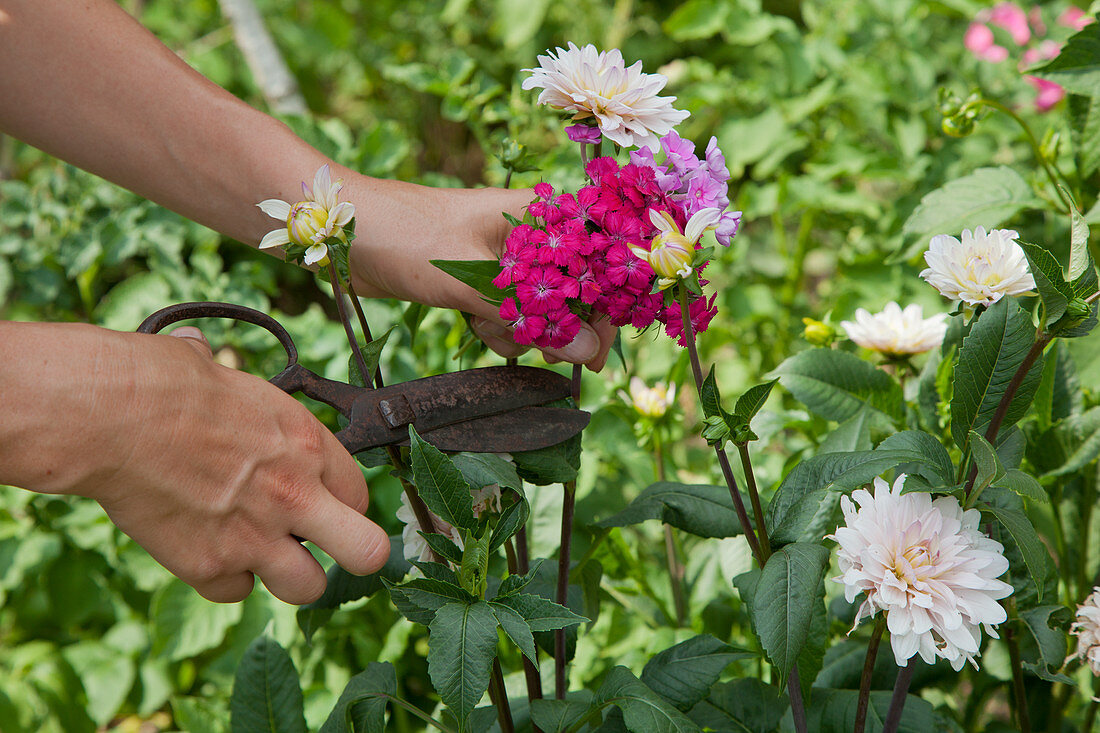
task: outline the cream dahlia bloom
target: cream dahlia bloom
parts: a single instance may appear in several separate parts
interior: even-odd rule
[[[664,416],[669,408],[674,404],[676,392],[676,383],[670,383],[666,386],[663,382],[658,382],[652,387],[647,386],[643,380],[636,376],[631,378],[629,385],[629,394],[619,391],[620,397],[637,412],[643,416],[656,419]]]
[[[422,528],[409,502],[406,493],[401,493],[401,504],[394,515],[405,525],[402,531],[403,554],[407,561],[425,561],[431,559],[432,553],[427,543],[419,533]],[[501,511],[501,487],[495,483],[471,491],[474,513],[478,517],[485,511]],[[431,517],[433,528],[424,531],[444,535],[462,549],[464,545],[460,531],[452,525],[433,513]]]
[[[976,227],[973,232],[963,229],[961,240],[949,235],[938,235],[932,238],[924,259],[929,266],[919,275],[947,298],[961,301],[969,306],[987,306],[997,302],[1004,296],[1024,293],[1034,289],[1035,285],[1023,250],[1016,242],[1018,235],[1016,231],[993,229],[987,233],[983,227]]]
[[[668,81],[662,74],[643,74],[640,60],[627,69],[619,49],[599,53],[591,43],[580,49],[570,42],[567,49],[558,48],[538,57],[539,68],[523,69],[532,75],[521,83],[524,90],[541,88],[538,103],[573,112],[575,122],[594,117],[604,136],[623,147],[642,146],[655,150],[659,148],[659,138],[689,116],[688,112],[675,109],[671,106],[676,97],[657,96]]]
[[[1077,651],[1071,658],[1078,658],[1086,663],[1094,676],[1100,676],[1100,588],[1095,588],[1084,603],[1077,608],[1076,619],[1071,628],[1071,633],[1077,637],[1078,641]]]
[[[941,345],[947,330],[947,314],[937,314],[927,319],[923,317],[922,307],[918,304],[912,304],[903,309],[895,302],[889,302],[881,313],[873,314],[861,308],[855,312],[855,322],[842,320],[841,325],[850,339],[860,346],[888,356],[901,356],[922,353]]]
[[[348,202],[338,202],[337,197],[344,184],[341,180],[332,181],[328,164],[324,164],[316,173],[312,191],[303,181],[302,186],[304,200],[293,204],[277,199],[268,199],[257,204],[262,211],[273,218],[285,222],[284,226],[267,233],[258,246],[264,248],[294,244],[306,247],[304,258],[305,264],[326,264],[328,253],[326,241],[332,237],[344,238],[343,227],[349,223],[355,214],[354,206]]]
[[[712,207],[698,211],[687,221],[684,232],[680,232],[679,228],[669,213],[655,209],[648,209],[649,219],[658,232],[651,242],[649,250],[630,244],[630,249],[638,258],[647,262],[658,276],[658,288],[664,290],[692,274],[696,246],[705,232],[717,226],[722,214],[721,209]]]
[[[1012,586],[998,579],[1009,567],[1001,544],[979,532],[980,513],[973,509],[964,512],[955,497],[932,498],[927,492],[901,493],[905,474],[898,477],[892,488],[881,478],[874,479],[874,495],[862,488],[841,499],[845,522],[831,537],[838,543],[838,562],[842,575],[834,580],[844,583],[846,599],[851,603],[861,592],[866,596],[857,613],[856,622],[884,610],[896,663],[902,667],[916,654],[930,664],[938,657],[947,660],[956,671],[979,655],[982,625],[990,636],[998,638],[992,626],[1006,621],[1005,609],[996,601],[1011,594]]]

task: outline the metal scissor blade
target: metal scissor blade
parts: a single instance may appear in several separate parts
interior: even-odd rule
[[[424,378],[372,390],[363,390],[352,406],[348,415],[350,424],[336,436],[351,453],[375,446],[399,443],[407,439],[409,423],[423,435],[447,426],[515,411],[565,398],[570,395],[570,379],[549,370],[529,367],[486,367]],[[523,433],[525,425],[516,428]]]
[[[482,452],[518,452],[536,450],[560,443],[580,433],[589,423],[590,413],[576,409],[543,407],[526,407],[513,411],[466,421],[442,427],[422,434],[423,439],[443,451],[455,452],[459,451]]]

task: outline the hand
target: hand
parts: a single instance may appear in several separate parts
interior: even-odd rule
[[[313,541],[351,573],[374,573],[385,561],[390,549],[386,532],[362,515],[369,498],[361,470],[331,433],[296,400],[260,378],[215,364],[200,332],[190,328],[179,329],[172,335],[121,334],[88,327],[57,326],[43,338],[24,340],[24,348],[57,341],[58,332],[70,343],[63,359],[51,359],[50,368],[70,370],[68,421],[53,420],[66,435],[44,434],[39,426],[36,462],[8,465],[19,485],[38,491],[74,493],[97,499],[114,522],[172,572],[212,601],[235,602],[250,594],[256,574],[274,595],[291,604],[309,603],[321,595],[327,582],[321,567],[293,535]],[[4,430],[0,428],[0,455],[4,455]],[[49,373],[45,379],[63,381],[62,375]],[[28,324],[41,330],[57,324]]]
[[[461,310],[473,315],[472,327],[491,349],[508,358],[527,350],[513,341],[510,327],[499,317],[497,308],[483,300],[477,292],[430,264],[430,259],[476,260],[499,259],[510,227],[502,211],[519,217],[534,195],[531,190],[481,189],[438,189],[391,181],[356,178],[345,181],[348,197],[357,206],[357,238],[352,250],[353,283],[360,295],[398,298]],[[549,360],[562,360],[586,365],[595,372],[604,367],[617,330],[604,319],[586,324],[572,343],[561,349],[543,349]]]

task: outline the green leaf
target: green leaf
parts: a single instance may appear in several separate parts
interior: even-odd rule
[[[1062,268],[1053,255],[1040,246],[1021,241],[1018,241],[1026,256],[1040,296],[1044,307],[1045,316],[1044,327],[1054,324],[1065,314],[1067,306],[1074,296],[1073,289],[1065,279]]]
[[[454,584],[430,578],[415,578],[403,584],[390,586],[389,591],[395,605],[410,621],[427,625],[432,624],[438,610],[448,604],[456,602],[466,604],[473,603],[477,599],[464,589]]]
[[[626,728],[631,731],[644,731],[648,733],[701,733],[699,727],[683,714],[633,675],[626,667],[615,666],[608,673],[596,694],[596,704],[602,707],[613,704],[622,711]]]
[[[872,449],[870,434],[870,411],[864,407],[856,415],[839,424],[837,429],[827,435],[818,448],[817,454],[822,454],[851,451],[863,451]]]
[[[1083,178],[1087,178],[1100,167],[1100,96],[1087,96],[1071,94],[1066,98],[1071,128],[1072,141],[1078,160],[1078,173]]]
[[[724,486],[679,484],[674,482],[658,482],[648,487],[623,510],[612,516],[596,523],[596,527],[619,527],[632,525],[648,520],[659,519],[677,528],[702,537],[731,537],[740,534],[742,530],[728,488]]]
[[[429,510],[453,526],[470,531],[476,527],[477,520],[473,512],[471,488],[451,459],[433,446],[420,438],[414,427],[409,424],[410,450],[413,478],[420,495]]]
[[[536,595],[523,593],[512,593],[505,596],[498,596],[492,603],[505,606],[518,613],[526,621],[532,632],[550,631],[574,625],[588,621],[586,617],[578,615],[569,609],[556,603]]]
[[[488,453],[476,453],[462,452],[451,457],[454,464],[472,488],[477,489],[494,484],[522,492],[522,481],[517,473],[515,465],[499,455]]]
[[[410,335],[410,345],[415,345],[419,328],[425,316],[430,310],[430,306],[421,303],[411,302],[405,310],[402,316],[402,321],[408,330]]]
[[[1038,599],[1041,603],[1044,590],[1045,579],[1053,572],[1053,564],[1048,552],[1029,518],[1022,512],[1009,508],[983,503],[979,508],[992,514],[1008,531],[1019,548],[1032,579],[1036,587]]]
[[[492,662],[495,657],[498,638],[496,617],[489,605],[482,600],[471,604],[451,603],[439,608],[430,626],[428,662],[428,671],[434,688],[462,725],[481,699],[488,687]]]
[[[529,504],[525,498],[521,498],[505,508],[493,531],[489,545],[489,553],[493,552],[499,548],[520,529],[525,526],[530,514]]]
[[[858,690],[815,689],[815,703],[806,707],[808,728],[816,733],[849,733],[853,731],[859,694]],[[915,695],[906,696],[897,733],[927,733],[945,729],[938,725],[930,703]],[[871,691],[866,721],[868,733],[881,731],[890,706],[892,694],[889,690]]]
[[[397,326],[391,326],[384,334],[361,346],[361,349],[366,366],[370,376],[369,381],[373,382],[374,377],[377,372],[379,360],[383,349],[390,335]],[[368,381],[360,372],[355,354],[352,354],[349,358],[348,366],[349,382],[359,387],[368,386]]]
[[[399,534],[390,537],[390,555],[382,569],[371,575],[359,576],[349,573],[337,565],[333,565],[326,573],[327,581],[325,590],[321,597],[312,603],[300,607],[297,612],[297,623],[309,641],[314,632],[330,619],[334,609],[345,603],[362,598],[371,596],[384,588],[384,580],[398,582],[403,579],[411,567],[404,557],[403,545]]]
[[[179,661],[196,656],[203,652],[221,645],[230,629],[241,620],[243,611],[241,604],[221,604],[208,601],[189,586],[178,580],[172,580],[154,595],[150,612],[153,628],[152,636],[153,654],[165,657],[171,661]]]
[[[232,733],[307,733],[303,710],[303,698],[296,670],[287,652],[273,640],[261,635],[250,645],[236,671],[230,703],[231,715],[230,724]]]
[[[954,482],[955,468],[948,452],[938,438],[924,431],[911,430],[899,432],[884,439],[876,448],[880,451],[909,451],[921,455],[926,459],[922,466],[929,468],[924,477],[932,481],[938,480],[945,486],[950,485]]]
[[[537,665],[538,661],[532,632],[526,620],[517,612],[504,604],[496,602],[490,602],[489,604],[493,611],[498,623],[512,641],[531,662]]]
[[[721,416],[722,412],[721,407],[721,397],[716,383],[714,366],[712,365],[710,370],[702,385],[700,392],[700,400],[702,409],[706,417]]]
[[[1070,93],[1094,97],[1100,96],[1100,28],[1097,23],[1091,23],[1070,38],[1058,56],[1045,65],[1027,73],[1060,84]]]
[[[735,648],[709,635],[704,634],[694,637],[662,651],[652,657],[643,669],[640,681],[685,713],[706,696],[727,666],[735,660],[755,657],[752,652]]]
[[[823,592],[822,582],[829,558],[828,549],[814,543],[794,543],[779,549],[767,561],[762,571],[752,602],[752,614],[755,620],[755,628],[764,651],[779,673],[782,680],[786,679],[795,665],[808,635],[814,612],[814,605]]]
[[[531,701],[530,710],[532,723],[542,729],[543,733],[563,733],[574,729],[575,725],[596,711],[592,704],[593,693],[585,690],[569,691],[565,700],[547,699],[536,699]]]
[[[172,698],[171,705],[174,722],[183,730],[189,733],[226,733],[226,710],[220,708],[207,698],[179,696]]]
[[[432,265],[474,289],[490,302],[500,304],[510,293],[497,287],[491,282],[501,271],[499,262],[491,260],[429,260]]]
[[[1100,407],[1093,407],[1083,414],[1070,417],[1056,429],[1071,452],[1063,465],[1049,472],[1045,476],[1059,476],[1077,472],[1100,457]]]
[[[1035,502],[1044,503],[1050,503],[1050,498],[1039,482],[1032,476],[1018,469],[1009,469],[1002,478],[993,481],[993,485],[1009,489],[1020,496]]]
[[[1003,478],[1006,472],[994,448],[978,433],[971,431],[969,437],[971,449],[977,468],[977,472],[971,495],[975,496],[993,483]]]
[[[543,558],[538,558],[533,561],[528,573],[522,575],[516,574],[507,575],[501,583],[497,592],[496,598],[498,598],[521,591],[535,579],[544,560]]]
[[[1082,276],[1087,275],[1089,271],[1094,269],[1091,254],[1088,247],[1089,231],[1089,226],[1075,204],[1071,208],[1071,241],[1069,265],[1067,275],[1068,280],[1075,283],[1081,280]],[[1086,297],[1092,293],[1078,291],[1079,295]]]
[[[854,355],[831,349],[817,348],[801,352],[787,359],[774,370],[783,386],[815,413],[830,420],[843,421],[855,416],[861,409],[868,408],[879,421],[892,425],[903,418],[903,400],[900,386],[888,374]]]
[[[134,660],[99,640],[85,640],[63,647],[62,654],[79,678],[87,696],[86,712],[97,725],[104,727],[113,719],[133,687],[136,675]]]
[[[773,379],[768,382],[752,387],[748,390],[738,399],[734,409],[734,415],[741,418],[747,423],[762,409],[778,379]]]
[[[431,549],[442,558],[456,564],[460,564],[463,552],[449,537],[436,533],[423,532],[418,530],[418,534],[422,537]]]
[[[1067,636],[1064,628],[1051,628],[1051,621],[1061,627],[1067,625],[1071,614],[1068,608],[1058,605],[1046,605],[1020,611],[1020,616],[1035,640],[1039,654],[1038,666],[1041,673],[1045,673],[1047,679],[1051,681],[1064,664],[1067,654]]]
[[[992,306],[981,315],[964,340],[955,372],[954,394],[951,403],[952,435],[957,445],[965,450],[970,430],[984,434],[1012,378],[1034,343],[1035,331],[1030,315],[1023,310],[1015,299],[1006,297]],[[1011,427],[1027,412],[1041,379],[1043,360],[1041,356],[1035,362],[1012,398],[1001,426],[1001,431]]]
[[[319,733],[385,733],[385,710],[389,698],[397,695],[396,672],[390,663],[370,662],[365,670],[353,676],[345,687],[332,711],[321,729]]]
[[[978,168],[972,173],[949,182],[942,187],[926,194],[904,224],[902,234],[915,240],[897,259],[909,259],[927,249],[929,237],[939,234],[946,234],[957,237],[963,229],[972,229],[979,224],[988,229],[997,227],[1025,208],[1040,207],[1029,184],[1011,168],[1004,166]]]
[[[724,29],[731,3],[720,0],[688,0],[673,11],[663,24],[664,30],[675,42],[710,38]]]
[[[707,697],[689,712],[689,717],[705,730],[722,731],[733,733],[772,733],[778,730],[780,722],[789,709],[788,697],[778,688],[753,678],[744,678],[722,683],[714,686]]]
[[[824,592],[814,601],[813,612],[807,636],[797,660],[797,666],[804,705],[812,705],[812,689],[817,677],[824,665],[824,658],[829,642],[829,618],[825,603]]]
[[[577,435],[561,443],[534,451],[515,452],[511,454],[518,474],[523,480],[541,486],[572,481],[577,478],[580,464],[581,436]],[[573,406],[571,400],[568,406]]]

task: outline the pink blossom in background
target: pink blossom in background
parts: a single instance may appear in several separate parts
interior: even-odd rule
[[[602,134],[599,127],[592,126],[584,123],[579,123],[565,127],[565,129],[568,139],[574,142],[586,143],[596,145],[602,140]]]
[[[1031,76],[1024,77],[1036,90],[1036,96],[1034,100],[1035,108],[1039,111],[1043,112],[1047,111],[1053,107],[1065,97],[1066,93],[1064,88],[1056,83],[1043,79]]]
[[[1028,20],[1036,36],[1045,36],[1047,32],[1046,26],[1042,19],[1041,9],[1038,5],[1034,5],[1028,13]]]
[[[964,46],[980,59],[994,63],[1000,63],[1008,58],[1008,50],[1004,47],[996,44],[992,30],[983,23],[973,22],[969,26],[964,38]]]
[[[1088,15],[1078,7],[1072,6],[1064,11],[1057,19],[1057,23],[1063,26],[1079,31],[1094,21],[1094,18]]]
[[[1062,45],[1053,40],[1045,39],[1038,46],[1027,49],[1023,55],[1020,67],[1022,69],[1036,64],[1042,61],[1053,59],[1060,53]]]
[[[988,22],[1007,31],[1018,46],[1025,46],[1031,39],[1032,34],[1028,19],[1028,15],[1023,9],[1011,2],[1003,2],[988,11]]]

